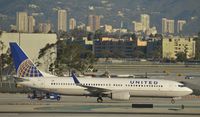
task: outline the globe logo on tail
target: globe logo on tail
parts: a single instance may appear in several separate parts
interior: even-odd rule
[[[17,75],[20,77],[43,77],[43,75],[41,73],[34,65],[29,59],[27,59],[23,61],[20,65],[17,71]]]

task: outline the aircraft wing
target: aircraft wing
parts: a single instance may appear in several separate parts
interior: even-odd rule
[[[88,89],[85,89],[92,93],[102,93],[112,91],[110,90],[105,88],[101,88],[92,86],[89,86],[78,84],[77,85]]]
[[[81,84],[74,74],[72,72],[72,77],[76,85],[81,87],[88,88],[86,90],[94,94],[104,93],[112,91],[110,90],[105,88],[101,88],[92,86],[88,86]]]

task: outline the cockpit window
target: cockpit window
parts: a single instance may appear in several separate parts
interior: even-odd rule
[[[181,84],[183,85],[178,85],[178,87],[185,87],[185,85]]]

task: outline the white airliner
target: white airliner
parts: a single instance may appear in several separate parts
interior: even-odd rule
[[[17,73],[18,79],[21,79],[20,82],[16,82],[19,84],[40,90],[48,92],[56,93],[64,95],[83,96],[91,96],[98,97],[96,102],[103,102],[102,97],[109,97],[115,100],[129,100],[130,98],[135,96],[140,97],[155,97],[168,98],[172,98],[172,102],[174,102],[174,99],[191,94],[193,91],[187,87],[184,86],[184,84],[174,81],[167,80],[151,79],[141,79],[119,78],[77,78],[73,73],[71,77],[58,77],[42,73],[41,71],[37,69],[33,63],[16,43],[10,43],[11,52],[14,62]]]

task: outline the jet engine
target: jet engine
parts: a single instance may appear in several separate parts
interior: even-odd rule
[[[114,100],[129,100],[130,98],[130,93],[128,92],[112,92],[109,97]]]

